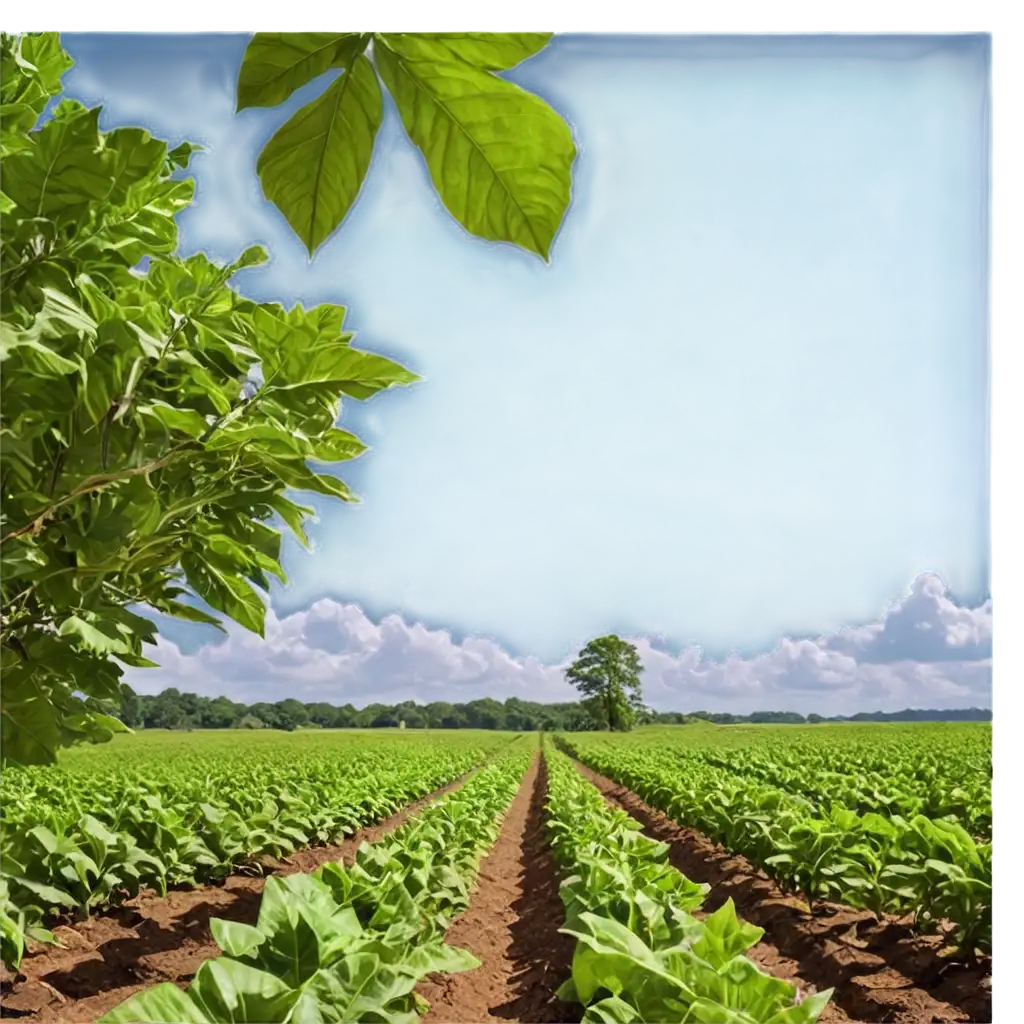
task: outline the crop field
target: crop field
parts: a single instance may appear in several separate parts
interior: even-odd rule
[[[991,728],[982,724],[644,727],[627,733],[522,733],[406,730],[186,733],[146,732],[64,752],[57,767],[8,769],[3,775],[0,898],[4,1017],[43,1022],[468,1022],[485,1020],[627,1022],[983,1021],[991,1017]]]

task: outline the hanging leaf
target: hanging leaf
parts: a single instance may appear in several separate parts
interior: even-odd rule
[[[549,105],[510,82],[461,61],[423,61],[415,59],[415,46],[400,36],[380,36],[374,52],[384,81],[394,98],[407,133],[425,157],[432,180],[447,209],[469,232],[486,239],[513,243],[548,259],[551,244],[570,201],[570,168],[577,153],[568,126]]]
[[[400,40],[401,51],[416,61],[446,61],[457,59],[486,70],[495,71],[508,70],[534,55],[546,46],[552,37],[552,33],[484,33],[426,33],[389,35],[389,39]]]
[[[370,163],[375,138],[382,119],[382,99],[376,75],[367,58],[360,53],[321,97],[299,110],[272,138],[259,157],[257,167],[265,196],[279,208],[312,255],[341,222],[357,197]]]
[[[257,33],[249,43],[244,54],[237,84],[237,111],[252,107],[268,107],[280,104],[296,90],[333,67],[348,67],[356,54],[365,48],[367,37],[356,33]]]

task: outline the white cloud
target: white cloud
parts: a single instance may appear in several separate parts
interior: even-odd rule
[[[644,665],[644,697],[657,709],[722,711],[785,710],[837,714],[916,707],[988,706],[991,702],[991,600],[972,610],[954,604],[937,576],[925,573],[915,580],[908,595],[887,610],[881,621],[814,640],[784,638],[772,652],[746,659],[734,654],[720,662],[705,660],[697,647],[671,654],[662,638],[633,638]],[[268,610],[265,640],[229,624],[227,638],[188,655],[162,637],[150,655],[161,668],[131,671],[127,679],[139,692],[155,693],[169,686],[210,696],[223,694],[247,702],[280,700],[288,697],[339,704],[396,703],[404,700],[461,702],[489,696],[550,702],[575,699],[575,692],[564,680],[565,665],[545,665],[533,657],[513,658],[489,638],[469,637],[456,644],[448,632],[409,624],[392,614],[375,624],[355,605],[322,598],[307,609],[280,619]]]

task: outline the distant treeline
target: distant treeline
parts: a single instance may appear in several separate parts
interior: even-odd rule
[[[155,696],[138,695],[128,685],[122,685],[121,719],[132,728],[187,729],[271,728],[291,731],[300,728],[396,728],[465,728],[522,731],[580,731],[592,728],[591,717],[579,702],[546,704],[510,698],[502,702],[487,698],[464,703],[433,702],[424,706],[408,700],[398,705],[372,704],[359,709],[349,703],[339,707],[325,702],[303,703],[295,699],[249,704],[232,701],[226,697],[208,698],[170,688]],[[803,724],[833,721],[991,721],[991,710],[974,708],[966,710],[862,713],[847,719],[783,712],[757,712],[745,716],[704,712],[650,712],[643,719],[649,723],[680,724],[701,720],[719,724]]]
[[[793,712],[755,712],[748,715],[735,715],[728,713],[712,713],[701,711],[689,713],[658,713],[654,716],[659,723],[681,723],[695,718],[719,724],[812,724],[832,722],[980,722],[992,720],[992,709],[969,708],[965,709],[907,709],[895,712],[863,712],[850,716],[823,716],[812,713],[806,716]]]

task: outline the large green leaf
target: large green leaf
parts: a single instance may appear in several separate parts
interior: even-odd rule
[[[294,373],[281,374],[289,382],[267,388],[269,393],[286,392],[294,388],[302,389],[309,385],[328,384],[355,398],[366,399],[381,390],[398,385],[407,385],[420,379],[416,375],[385,357],[344,346],[320,346],[308,352],[307,360],[294,366]]]
[[[10,157],[4,164],[3,191],[33,215],[65,218],[76,214],[85,204],[105,199],[111,188],[107,154],[100,149],[98,127],[99,106],[88,111],[79,104],[64,101],[51,119],[35,135],[33,147]]]
[[[577,153],[567,123],[541,99],[486,71],[454,58],[447,61],[417,59],[415,42],[400,35],[376,36],[375,57],[385,83],[394,98],[408,135],[423,153],[432,179],[445,206],[471,233],[490,240],[511,242],[549,259],[550,247],[570,201],[571,167]]]
[[[137,994],[113,1008],[100,1018],[99,1024],[210,1024],[211,1018],[184,992],[171,982],[165,982]]]
[[[417,61],[447,61],[454,58],[486,70],[497,71],[510,69],[543,49],[552,37],[552,33],[405,33],[393,35],[388,39],[401,39],[401,51]]]
[[[13,763],[28,764],[46,764],[55,761],[55,753],[62,743],[57,715],[51,702],[41,694],[18,700],[9,691],[10,684],[8,676],[4,684],[5,691],[2,712],[2,732],[0,736],[4,757]]]
[[[356,33],[315,33],[256,33],[250,41],[243,57],[237,85],[237,111],[252,107],[266,107],[278,105],[295,91],[332,67],[347,67],[357,52],[362,52],[367,38]]]
[[[382,119],[382,100],[377,77],[368,59],[360,53],[349,53],[345,70],[320,97],[298,111],[271,139],[258,158],[257,167],[265,196],[279,208],[311,255],[341,223],[357,197],[371,160],[375,137]]]
[[[197,553],[188,552],[181,557],[181,564],[190,587],[213,608],[226,614],[249,630],[263,637],[266,607],[254,590],[244,579],[221,570],[210,563]]]
[[[197,972],[187,994],[203,1010],[209,1020],[225,1024],[233,1022],[272,1022],[285,1020],[298,995],[297,991],[284,980],[270,973],[226,957],[221,957],[205,961]]]
[[[59,631],[60,635],[74,637],[86,648],[100,654],[121,654],[130,652],[130,648],[123,638],[117,635],[116,628],[103,629],[76,615],[71,615],[62,623]]]

